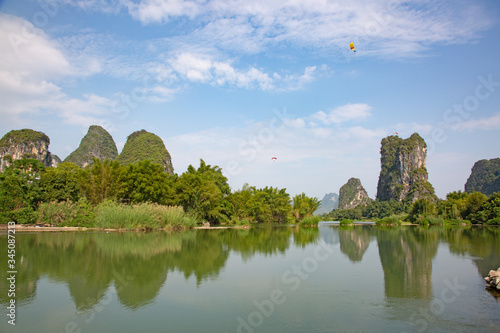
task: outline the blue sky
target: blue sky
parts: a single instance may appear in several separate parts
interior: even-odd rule
[[[45,132],[51,138],[50,151],[63,159],[76,148],[90,125],[101,125],[111,133],[120,151],[128,135],[137,130],[145,129],[161,137],[172,156],[175,172],[180,174],[191,164],[198,166],[200,158],[223,169],[234,191],[246,183],[259,187],[270,186],[285,188],[292,196],[302,192],[321,199],[325,193],[337,191],[351,177],[359,178],[371,197],[375,197],[380,165],[380,140],[396,131],[404,139],[417,131],[429,145],[427,161],[429,179],[442,199],[450,191],[462,190],[476,160],[500,157],[500,3],[495,0],[421,0],[417,1],[239,0],[57,0],[51,1],[3,0],[0,4],[0,136],[13,129],[29,128]],[[357,53],[349,50],[349,42],[355,42]]]

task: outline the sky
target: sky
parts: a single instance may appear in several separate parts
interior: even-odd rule
[[[428,145],[427,166],[429,180],[441,199],[449,192],[463,190],[475,161],[500,157],[500,2],[496,0],[338,0],[56,0],[52,1],[0,0],[0,137],[12,130],[27,128],[43,132],[51,138],[49,150],[63,160],[77,147],[91,125],[100,125],[111,133],[120,152],[130,133],[144,129],[161,137],[171,155],[175,173],[182,174],[190,164],[197,167],[200,160],[222,169],[234,192],[247,183],[258,188],[269,186],[284,188],[293,196],[301,193],[321,199],[326,193],[335,192],[352,177],[359,178],[371,198],[375,198],[380,170],[380,144],[382,139],[396,132],[403,139],[417,131]],[[356,53],[349,49],[350,42],[355,43]]]

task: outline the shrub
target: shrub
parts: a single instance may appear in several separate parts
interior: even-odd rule
[[[0,220],[1,223],[6,223],[12,221],[16,222],[18,224],[26,224],[35,223],[37,218],[37,214],[32,208],[28,206],[29,207],[25,207],[1,213]]]
[[[69,201],[55,202],[50,202],[39,204],[37,223],[40,223],[58,226],[90,227],[93,227],[95,214],[93,206],[85,199],[81,199],[76,203]]]
[[[400,216],[389,216],[391,217],[387,217],[377,220],[376,223],[378,225],[401,225],[402,221],[402,217]]]
[[[427,219],[429,225],[443,225],[445,224],[445,220],[441,217],[431,216],[429,216],[425,219]]]
[[[317,226],[321,219],[319,216],[307,216],[309,217],[305,217],[297,224],[300,226]]]
[[[340,225],[352,225],[354,224],[353,221],[354,220],[348,219],[344,219],[340,221]]]
[[[251,223],[249,219],[244,218],[242,219],[238,219],[234,220],[234,224],[240,226],[250,226]]]

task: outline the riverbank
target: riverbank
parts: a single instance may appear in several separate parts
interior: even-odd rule
[[[173,228],[147,229],[127,229],[105,228],[74,227],[55,227],[51,226],[31,225],[24,225],[16,224],[15,227],[16,232],[60,232],[69,231],[73,232],[78,231],[98,231],[113,232],[136,231],[167,231],[180,230]],[[203,226],[189,228],[192,229],[227,229],[231,228],[236,229],[247,229],[251,227],[244,225],[242,226],[209,226],[211,227]],[[8,229],[8,224],[0,224],[0,233],[2,233]]]

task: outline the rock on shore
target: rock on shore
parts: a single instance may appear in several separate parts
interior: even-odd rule
[[[486,287],[489,288],[495,289],[498,291],[500,291],[500,268],[497,270],[490,270],[487,277],[485,277],[485,280],[487,283]]]

